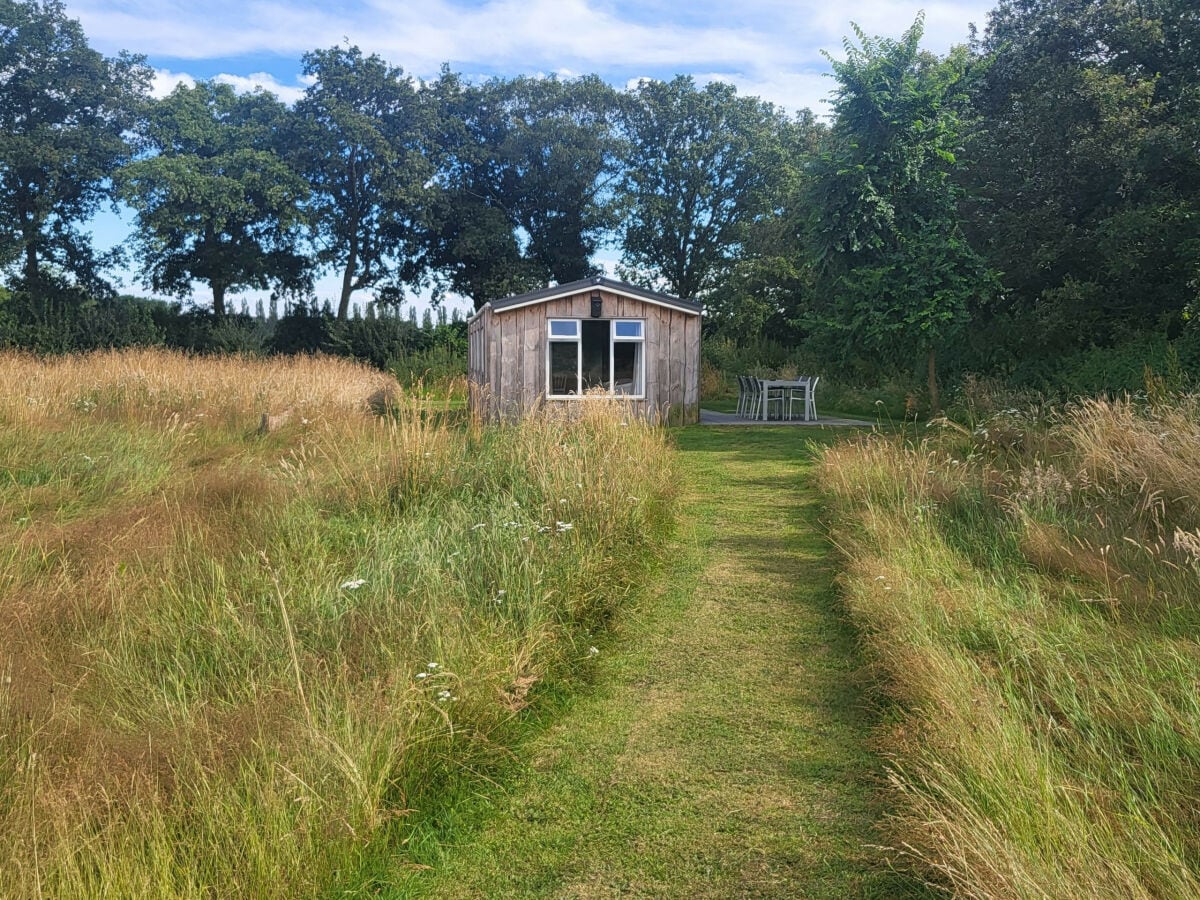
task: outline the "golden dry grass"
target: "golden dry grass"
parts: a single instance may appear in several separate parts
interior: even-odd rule
[[[10,352],[0,353],[0,378],[6,387],[0,394],[0,417],[11,423],[59,420],[70,412],[106,415],[242,417],[256,425],[261,415],[293,408],[300,414],[337,411],[365,411],[373,395],[397,390],[394,378],[340,357],[282,357],[267,359],[244,357],[202,357],[162,350],[130,350],[52,357]]]
[[[0,804],[0,894],[8,896],[300,896],[386,884],[388,868],[415,861],[438,830],[438,816],[506,754],[520,732],[518,716],[547,681],[569,681],[610,609],[628,597],[669,521],[670,465],[662,432],[626,420],[617,406],[588,401],[573,422],[548,417],[494,430],[455,424],[453,412],[405,394],[386,376],[337,359],[298,359],[271,362],[138,352],[50,360],[0,353]],[[260,433],[260,415],[295,410],[276,431]]]

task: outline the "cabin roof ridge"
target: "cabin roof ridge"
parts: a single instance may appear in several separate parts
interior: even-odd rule
[[[597,288],[628,297],[680,310],[698,316],[703,310],[702,304],[696,301],[677,297],[672,295],[601,275],[594,275],[572,282],[554,285],[492,301],[487,304],[495,313],[577,294],[593,288]]]

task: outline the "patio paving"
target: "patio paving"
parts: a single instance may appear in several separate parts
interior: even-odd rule
[[[874,422],[857,419],[823,416],[811,421],[804,421],[800,419],[763,421],[759,419],[750,419],[742,418],[733,413],[718,412],[713,410],[700,409],[700,423],[705,425],[774,427],[778,426],[789,427],[838,426],[873,426]]]

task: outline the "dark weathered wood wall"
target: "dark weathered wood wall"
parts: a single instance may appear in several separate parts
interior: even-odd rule
[[[478,315],[468,322],[468,404],[471,411],[478,415],[487,415],[490,392],[488,377],[488,362],[487,355],[488,347],[487,334],[491,326],[492,312],[490,308],[485,307]]]
[[[487,418],[515,418],[541,406],[546,401],[546,338],[548,318],[589,318],[591,290],[571,296],[500,312],[486,309],[468,325],[471,410]],[[658,422],[693,423],[699,419],[700,316],[615,294],[602,290],[603,318],[639,318],[645,320],[645,401],[630,401],[639,414]],[[555,403],[569,403],[573,400],[551,400]]]

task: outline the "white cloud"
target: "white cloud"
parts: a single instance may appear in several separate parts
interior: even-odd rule
[[[218,76],[243,91],[260,85],[291,103],[306,84],[295,74],[303,51],[349,42],[380,55],[420,77],[434,77],[443,61],[458,70],[508,74],[597,72],[618,83],[636,84],[631,75],[654,72],[658,78],[681,72],[733,81],[743,93],[755,93],[792,110],[806,106],[821,114],[830,82],[820,75],[830,68],[821,51],[842,56],[842,38],[851,33],[851,19],[871,34],[898,37],[913,21],[921,8],[926,9],[925,47],[941,52],[967,38],[969,22],[984,25],[993,0],[856,0],[854,7],[818,0],[744,0],[734,8],[724,0],[694,0],[682,9],[672,0],[490,0],[465,6],[462,0],[360,0],[334,5],[314,0],[213,0],[205,4],[181,4],[174,0],[71,0],[70,13],[79,16],[93,44],[108,53],[124,47],[156,57],[228,60],[253,57],[256,68],[267,68],[273,55],[281,61],[274,74],[262,71]],[[155,85],[156,92],[190,76],[163,70]]]
[[[224,73],[213,76],[212,81],[231,86],[237,93],[248,93],[261,89],[271,92],[285,103],[292,104],[302,96],[307,85],[316,80],[297,76],[297,84],[291,85],[280,83],[271,73],[258,72],[244,76]],[[171,71],[167,69],[155,69],[151,89],[152,96],[159,98],[165,97],[181,83],[191,88],[198,80],[190,74]]]
[[[152,96],[158,100],[170,94],[180,83],[190,87],[194,86],[196,79],[185,73],[178,73],[165,69],[155,69],[151,89]]]
[[[302,97],[305,89],[303,85],[288,85],[280,83],[275,77],[268,73],[258,72],[245,76],[241,76],[223,73],[215,76],[213,80],[219,83],[230,85],[239,93],[249,93],[261,88],[276,95],[279,99],[288,104],[292,104]]]
[[[755,96],[784,108],[787,112],[794,113],[806,108],[819,117],[829,116],[831,110],[827,101],[834,86],[833,80],[822,72],[793,72],[777,70],[773,71],[760,71],[750,74],[731,72],[717,72],[694,75],[698,84],[705,84],[712,81],[720,81],[734,84],[740,95]]]

